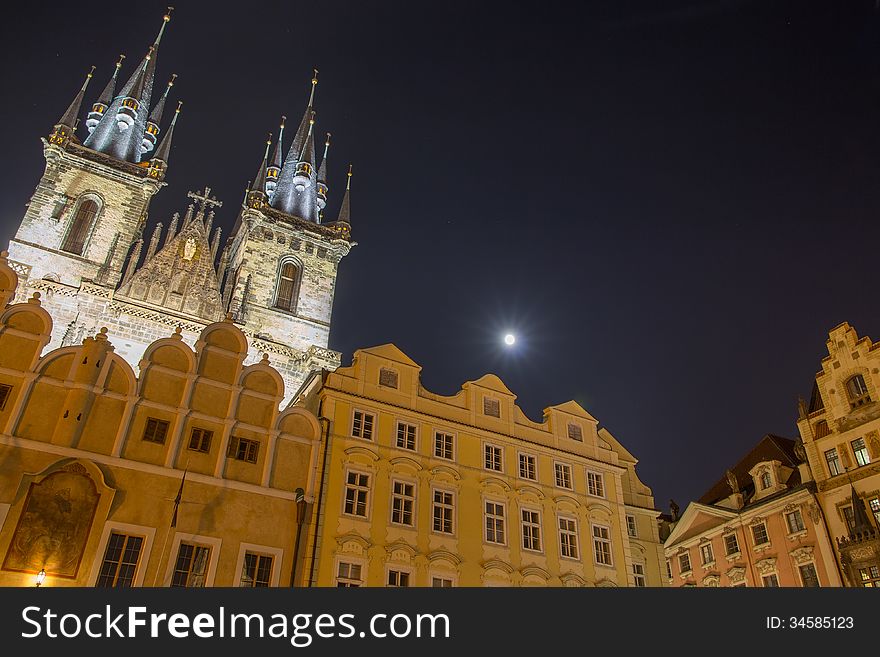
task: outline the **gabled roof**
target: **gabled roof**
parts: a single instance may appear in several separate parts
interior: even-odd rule
[[[702,504],[697,502],[691,502],[665,542],[666,547],[685,541],[692,537],[700,535],[713,528],[724,524],[737,517],[737,512]]]
[[[516,398],[516,395],[503,383],[499,377],[490,373],[488,373],[473,381],[465,382],[462,386],[463,390],[472,385],[474,385],[507,395]]]
[[[366,348],[358,349],[354,354],[365,353],[383,358],[415,368],[419,370],[423,369],[419,365],[392,343]]]
[[[544,409],[544,415],[546,416],[550,410],[555,410],[588,420],[593,423],[598,424],[598,421],[587,411],[574,400],[570,400],[560,404],[550,406]]]

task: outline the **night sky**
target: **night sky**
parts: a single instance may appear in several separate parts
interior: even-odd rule
[[[357,246],[340,266],[330,343],[348,365],[353,349],[393,342],[423,366],[424,387],[439,394],[455,394],[461,383],[494,371],[515,392],[526,415],[540,421],[543,407],[576,399],[640,459],[639,475],[653,489],[658,508],[698,497],[767,432],[796,438],[796,399],[808,396],[831,328],[843,321],[880,340],[880,311],[875,294],[880,184],[880,16],[873,0],[720,0],[487,3],[475,2],[178,2],[158,55],[157,94],[173,71],[179,75],[172,98],[183,99],[166,187],[151,204],[150,226],[187,207],[186,192],[209,185],[223,202],[217,220],[228,235],[245,187],[258,168],[267,131],[276,132],[281,113],[289,117],[288,143],[304,109],[313,65],[320,70],[316,99],[318,135],[331,131],[329,219],[336,215],[348,161],[353,163],[352,226]],[[87,102],[101,92],[119,52],[127,53],[126,79],[159,30],[164,4],[141,1],[124,3],[20,3],[6,9],[2,27],[3,143],[0,241],[12,237],[44,166],[40,141],[71,101],[90,65],[98,66]],[[510,329],[520,342],[505,350],[501,336]]]

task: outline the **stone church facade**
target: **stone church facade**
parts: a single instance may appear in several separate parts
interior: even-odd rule
[[[285,156],[282,130],[270,159],[270,144],[238,214],[233,231],[221,246],[221,228],[213,226],[215,213],[223,205],[209,190],[188,194],[192,201],[182,216],[175,214],[165,227],[161,222],[146,236],[150,201],[164,186],[179,107],[163,132],[160,125],[174,77],[154,103],[154,85],[159,47],[170,16],[166,15],[155,40],[126,83],[117,89],[122,60],[88,112],[83,107],[92,73],[43,143],[46,167],[8,250],[8,262],[20,278],[14,301],[23,302],[37,290],[54,321],[48,349],[76,345],[106,326],[117,351],[136,370],[147,346],[178,328],[184,342],[192,347],[207,326],[228,317],[246,335],[249,345],[246,364],[255,363],[267,352],[285,381],[285,402],[290,400],[312,369],[337,368],[341,355],[327,348],[338,264],[351,248],[349,180],[336,221],[328,221],[323,214],[329,192],[326,143],[320,167],[316,163],[313,108],[316,77],[304,115]]]

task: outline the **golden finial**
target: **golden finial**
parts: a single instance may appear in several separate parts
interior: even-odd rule
[[[166,24],[167,23],[171,20],[171,14],[174,9],[174,7],[173,6],[169,6],[168,5],[166,14],[163,16],[163,20]]]
[[[330,146],[331,134],[332,133],[327,132],[326,135],[325,147],[329,147]]]
[[[92,77],[94,72],[96,69],[97,68],[93,65],[92,64],[90,72],[88,73],[87,78],[91,78]]]
[[[151,45],[145,58],[146,60],[150,60],[152,57],[154,51],[155,45]]]
[[[310,119],[309,120],[310,126],[313,126],[315,122],[315,116],[316,112],[313,110],[312,110],[310,115]]]
[[[267,142],[266,141],[268,147],[271,143],[272,137],[273,136],[271,132],[268,133]]]
[[[116,68],[119,69],[121,68],[123,64],[123,60],[126,58],[126,54],[119,54],[119,59],[116,64]]]
[[[175,111],[175,113],[180,113],[183,103],[182,99],[181,101],[180,99],[178,102],[178,105]]]
[[[311,89],[309,101],[308,105],[310,108],[313,104],[315,89],[318,82],[317,75],[318,75],[318,71],[315,67],[314,72],[311,82]]]
[[[169,88],[173,86],[178,75],[176,73],[172,73],[171,79],[169,80],[168,85]]]
[[[283,132],[284,126],[285,128],[286,116],[284,115],[282,115],[281,119],[280,128]]]
[[[349,169],[347,175],[347,182],[346,191],[350,191],[350,186],[352,174],[352,164],[349,164]]]

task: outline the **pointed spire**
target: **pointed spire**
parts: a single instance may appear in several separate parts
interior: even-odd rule
[[[350,163],[347,175],[347,182],[345,191],[338,216],[337,223],[346,225],[350,227],[350,187],[352,175],[352,166]]]
[[[142,149],[145,154],[152,151],[155,146],[160,130],[160,124],[166,101],[170,91],[174,84],[177,74],[173,74],[167,85],[165,91],[153,109],[147,122],[142,145]]]
[[[150,161],[151,165],[151,174],[155,169],[158,174],[152,177],[164,177],[164,173],[167,168],[170,152],[174,129],[183,104],[183,102],[179,101],[170,125],[167,132],[163,138]]]
[[[268,171],[267,164],[272,135],[270,132],[267,139],[263,158],[257,172],[253,184],[249,184],[248,189],[245,194],[244,205],[252,207],[259,208],[264,206],[267,198],[267,177]]]
[[[184,217],[183,228],[185,228],[192,220],[195,207],[193,203],[190,203],[188,206]]]
[[[330,145],[331,133],[327,132],[324,146],[325,146],[320,167],[318,173],[317,180],[320,182],[326,183],[327,179],[327,158]]]
[[[297,198],[307,186],[301,165],[309,137],[309,132],[314,123],[314,112],[313,108],[318,70],[314,69],[308,104],[278,177],[277,185],[274,189],[271,201],[271,206],[289,214],[298,214],[309,220],[314,220],[317,209],[314,199],[314,190],[309,194],[312,198],[311,202],[304,202],[305,199]],[[316,206],[310,210],[309,205]],[[311,179],[311,171],[307,175]],[[310,166],[314,168],[313,162]]]
[[[71,133],[75,129],[82,102],[89,83],[96,67],[92,66],[83,83],[81,88],[61,118],[56,125],[56,131],[58,126],[63,126],[69,128]]]
[[[168,245],[169,242],[173,239],[176,234],[178,223],[180,216],[180,212],[175,212],[173,215],[168,229],[163,247]]]
[[[103,116],[108,106],[113,100],[117,80],[125,55],[120,53],[119,59],[116,64],[113,74],[98,99],[93,105],[91,110],[88,115],[86,125],[90,134],[93,132]]]
[[[282,116],[280,126],[279,135],[274,152],[271,165],[267,169],[266,174],[265,191],[267,195],[271,195],[275,188],[277,183],[277,178],[282,166],[283,131],[285,126],[286,116]]]
[[[213,238],[211,244],[211,258],[212,264],[216,259],[217,254],[219,247],[220,239],[222,228],[218,226],[214,231]]]
[[[210,210],[207,215],[207,219],[205,222],[205,231],[206,239],[210,234],[212,228],[215,215],[215,210]]]
[[[853,525],[850,529],[849,536],[851,538],[863,537],[876,531],[871,523],[863,500],[858,494],[851,480],[850,479],[853,510]]]
[[[321,163],[317,176],[317,198],[316,200],[319,213],[319,218],[323,219],[323,211],[326,206],[327,202],[329,187],[327,183],[327,161],[330,144],[331,133],[326,133],[325,147]]]
[[[127,282],[131,277],[133,275],[140,256],[143,245],[143,239],[139,238],[135,244],[134,248],[128,262],[124,276],[120,284],[121,285]]]
[[[156,252],[161,237],[161,233],[163,225],[159,221],[154,230],[146,253],[145,263],[151,259]]]

